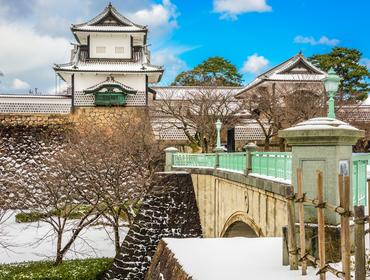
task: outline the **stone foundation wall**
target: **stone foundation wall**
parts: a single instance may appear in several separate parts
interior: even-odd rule
[[[65,144],[68,136],[68,132],[74,129],[82,129],[87,126],[101,125],[113,129],[117,129],[122,122],[130,122],[137,118],[144,119],[146,130],[149,124],[147,109],[142,107],[107,107],[105,108],[93,107],[91,108],[77,108],[73,113],[68,115],[26,114],[0,114],[0,181],[0,191],[2,195],[0,199],[0,207],[5,208],[13,208],[17,209],[23,207],[21,200],[18,200],[16,195],[17,191],[14,186],[2,184],[5,182],[10,182],[14,180],[14,174],[22,172],[28,172],[27,169],[30,164],[36,163],[41,165],[47,158],[49,158]]]
[[[133,118],[148,118],[148,109],[145,107],[80,107],[78,108],[74,108],[73,113],[68,115],[44,114],[0,114],[0,126],[49,126],[69,124],[75,124],[80,125],[86,123],[94,123],[104,125],[111,125],[117,122]]]
[[[146,196],[141,207],[140,211],[121,246],[120,252],[116,257],[112,265],[107,271],[102,278],[103,280],[120,279],[143,280],[153,257],[156,251],[156,247],[161,239],[166,237],[179,238],[201,237],[202,233],[200,222],[199,215],[192,183],[191,175],[187,173],[169,172],[171,173],[160,173],[155,181],[152,185],[150,193]],[[182,278],[163,278],[166,279],[184,279]]]
[[[0,125],[4,127],[15,126],[41,126],[58,125],[62,125],[70,122],[71,118],[67,115],[56,115],[34,114],[0,114]]]
[[[73,112],[70,116],[71,121],[77,124],[90,123],[94,123],[102,125],[111,125],[118,122],[130,119],[143,118],[149,118],[147,107],[78,107],[80,108],[75,108]]]

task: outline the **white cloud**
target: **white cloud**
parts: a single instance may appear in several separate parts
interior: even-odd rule
[[[267,5],[266,0],[213,0],[213,11],[221,14],[221,19],[229,19],[236,20],[238,15],[245,13],[252,12],[268,12],[272,10],[271,6]]]
[[[181,72],[187,69],[188,67],[185,61],[180,58],[179,59],[179,55],[185,52],[191,50],[187,48],[166,48],[153,53],[153,58],[151,62],[156,65],[164,66],[165,68],[164,76],[162,79],[161,84],[166,85],[172,83],[176,76]]]
[[[67,0],[61,1],[39,0],[22,0],[16,1],[0,0],[0,33],[5,40],[0,40],[0,70],[6,75],[1,80],[1,92],[14,92],[13,83],[15,78],[25,79],[32,87],[36,87],[43,91],[50,91],[54,83],[54,72],[52,68],[53,63],[63,63],[69,61],[71,47],[69,42],[74,40],[69,28],[71,23],[80,23],[92,18],[102,11],[107,2],[103,3],[90,0]],[[169,48],[168,41],[173,30],[178,27],[177,19],[179,15],[176,6],[169,0],[144,0],[140,1],[134,0],[127,0],[123,2],[118,0],[113,3],[118,10],[136,23],[149,26],[150,43],[155,47],[160,48],[162,44],[166,44],[166,48]],[[171,77],[171,73],[175,73],[177,69],[184,68],[185,62],[177,57],[178,52],[169,53],[167,58],[163,52],[157,52],[159,56],[157,60],[163,62],[168,73],[165,77]],[[156,54],[151,57],[155,58]]]
[[[56,37],[61,36],[71,36],[70,25],[73,23],[78,23],[84,21],[83,18],[89,18],[89,14],[91,5],[91,0],[65,0],[61,1],[39,0],[33,0],[32,10],[35,17],[36,15],[35,25],[35,29],[38,33]]]
[[[317,41],[314,37],[310,36],[305,36],[299,35],[294,38],[294,43],[304,44],[317,45],[323,45],[334,46],[338,44],[339,44],[340,40],[336,39],[330,39],[326,36],[324,36],[320,37]]]
[[[266,68],[269,63],[269,62],[264,56],[260,56],[256,53],[248,57],[247,59],[243,64],[243,66],[241,70],[242,73],[248,73],[257,74],[261,72],[262,70]]]
[[[63,62],[67,60],[71,48],[69,42],[63,38],[53,38],[49,36],[36,34],[33,29],[27,26],[0,23],[0,34],[7,40],[0,40],[0,66],[7,75],[22,73],[39,68],[46,67],[50,68],[54,62]]]
[[[366,58],[362,58],[364,59],[361,59],[360,63],[367,67],[369,70],[370,68],[370,59]]]
[[[178,17],[177,8],[170,0],[163,0],[161,4],[153,4],[148,8],[139,10],[133,13],[126,15],[129,19],[139,24],[144,25],[148,25],[151,33],[155,37],[160,37],[171,32],[174,28],[178,27],[176,18]]]
[[[30,88],[30,85],[28,83],[17,78],[15,78],[12,83],[12,88],[16,90],[26,89]]]

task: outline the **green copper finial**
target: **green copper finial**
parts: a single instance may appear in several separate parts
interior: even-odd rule
[[[328,106],[328,117],[331,118],[335,118],[335,103],[334,98],[338,90],[341,79],[336,73],[333,68],[334,67],[331,67],[326,78],[323,79],[324,85],[329,97]]]

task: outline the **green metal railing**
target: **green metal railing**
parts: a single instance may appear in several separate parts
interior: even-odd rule
[[[179,153],[175,153],[173,156],[173,166],[176,167],[180,167],[193,168],[197,167],[206,168],[215,168],[216,164],[216,154],[199,154]]]
[[[240,172],[245,172],[246,170],[246,153],[244,152],[238,152],[234,153],[220,153],[219,156],[219,168],[222,169]]]
[[[252,152],[252,173],[282,179],[287,180],[291,180],[292,164],[292,157],[291,153],[287,152]]]
[[[237,153],[214,153],[204,154],[174,153],[173,156],[173,167],[188,168],[206,168],[213,169],[218,168],[224,170],[228,170],[232,172],[246,172],[247,166],[247,154],[244,152],[239,152]],[[252,173],[257,175],[268,176],[272,178],[281,179],[289,182],[291,180],[292,172],[292,154],[288,152],[253,152],[251,155]],[[369,159],[369,154],[353,154],[352,158],[353,166],[352,181],[353,187],[352,192],[354,205],[367,205],[367,167]]]
[[[353,189],[352,193],[353,197],[353,205],[367,205],[367,167],[369,158],[369,154],[363,153],[354,153],[352,156],[353,167],[352,180]]]
[[[219,168],[219,169],[245,173],[247,168],[247,154],[244,152],[238,152],[234,153],[223,153],[199,154],[177,153],[173,154],[173,167],[196,168],[200,167],[203,168]],[[267,152],[254,152],[251,154],[252,158],[252,173],[259,175],[269,176],[285,180],[291,180],[291,153]]]

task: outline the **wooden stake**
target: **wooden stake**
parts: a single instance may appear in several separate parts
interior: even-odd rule
[[[298,270],[298,256],[295,231],[295,220],[294,199],[294,191],[289,189],[288,194],[287,202],[288,226],[288,248],[289,258],[290,270]]]
[[[364,212],[364,206],[356,206],[354,207],[355,215],[355,279],[358,280],[365,280],[366,276],[365,263],[366,262],[365,257],[365,230],[364,221],[365,217]]]
[[[323,175],[321,171],[317,171],[316,174],[317,196],[317,197],[319,204],[317,208],[318,231],[319,255],[320,265],[320,269],[322,269],[326,266],[325,249],[325,234],[324,213],[324,209],[323,188]],[[325,280],[326,276],[325,271],[320,272],[320,280]]]
[[[304,214],[303,193],[303,189],[302,182],[303,184],[302,175],[302,169],[298,168],[297,171],[297,179],[298,195],[298,199],[300,199],[299,204],[299,213],[300,233],[300,254],[302,261],[302,275],[306,275],[307,273],[307,263],[305,259],[306,250],[305,237],[305,231]]]
[[[341,247],[342,265],[342,269],[344,273],[344,280],[351,280],[350,269],[350,242],[349,219],[349,215],[341,215]],[[349,211],[350,193],[350,176],[339,176],[339,184],[340,206],[344,208],[347,211]]]
[[[367,188],[367,192],[368,204],[367,202],[368,215],[370,218],[370,180],[368,180],[367,182],[368,190]],[[368,223],[368,228],[369,232],[368,237],[369,235],[369,246],[370,244],[370,223]]]
[[[327,271],[331,273],[337,277],[341,279],[344,279],[344,274],[343,272],[336,269],[329,265],[326,266]],[[314,264],[318,266],[320,266],[320,261],[315,257],[307,253],[306,258]],[[304,279],[303,277],[302,279]]]
[[[326,202],[325,204],[325,208],[333,211],[339,214],[342,214],[346,212],[345,209],[340,206],[339,206]],[[316,207],[317,205],[318,207],[319,203],[317,199],[313,199],[306,197],[305,198],[305,203],[310,204]],[[350,212],[350,215],[353,216],[353,213]]]

